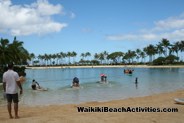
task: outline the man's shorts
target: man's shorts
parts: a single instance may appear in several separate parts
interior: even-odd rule
[[[18,93],[14,94],[6,94],[7,101],[10,103],[12,103],[12,99],[14,103],[18,103],[19,102],[18,97]]]

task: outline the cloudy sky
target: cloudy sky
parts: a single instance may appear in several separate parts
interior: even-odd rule
[[[17,39],[24,42],[24,46],[30,53],[34,53],[35,55],[47,53],[55,53],[73,51],[77,52],[79,57],[81,53],[87,52],[96,53],[104,51],[110,52],[119,51],[125,52],[128,50],[134,50],[138,48],[142,48],[150,44],[157,44],[162,38],[166,38],[172,42],[184,40],[184,0],[0,0],[0,37],[7,38],[12,41],[14,36],[17,36]]]

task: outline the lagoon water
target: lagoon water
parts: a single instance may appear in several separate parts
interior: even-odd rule
[[[184,88],[184,68],[134,68],[134,71],[132,75],[128,75],[123,73],[124,68],[64,68],[49,68],[47,69],[26,69],[27,76],[26,77],[26,81],[23,85],[24,90],[24,94],[20,98],[20,103],[24,105],[34,106],[39,105],[67,104],[76,104],[84,102],[96,101],[100,102],[101,101],[106,101],[119,99],[123,99],[133,97],[137,97],[149,95],[159,93],[172,91]],[[39,82],[40,85],[45,88],[48,88],[48,91],[35,91],[31,89],[31,84],[33,79]],[[70,87],[72,80],[76,75],[80,80],[80,89]],[[100,79],[100,74],[104,72],[107,76],[108,83],[103,84],[97,83]],[[0,105],[6,104],[6,101],[4,101],[2,95],[0,98]],[[138,85],[135,84],[135,78],[138,77]],[[0,91],[2,94],[2,87]]]

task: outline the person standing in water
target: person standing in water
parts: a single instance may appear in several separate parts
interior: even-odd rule
[[[107,76],[104,74],[100,74],[101,80],[101,82],[107,82]]]
[[[76,76],[75,78],[74,76],[73,80],[72,84],[73,83],[72,87],[79,87],[79,80]]]
[[[136,90],[138,87],[138,77],[136,77],[135,80]]]

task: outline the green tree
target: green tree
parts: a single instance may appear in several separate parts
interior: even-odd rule
[[[90,52],[86,52],[85,55],[85,57],[90,57],[91,55],[91,53]],[[89,60],[89,59],[88,58],[88,60]]]
[[[128,50],[127,54],[126,52],[123,58],[124,60],[128,60],[128,63],[132,63],[131,62],[133,63],[133,60],[136,56],[136,52],[134,51]]]
[[[184,52],[184,41],[180,41],[179,45],[179,49],[181,53]]]
[[[154,56],[157,52],[156,47],[155,49],[154,45],[150,44],[150,45],[146,47],[143,49],[145,53],[149,56],[149,62],[152,62],[153,60],[153,54]]]
[[[140,49],[136,49],[135,53],[136,51],[136,57],[138,63],[139,61],[141,50]]]
[[[143,51],[141,51],[140,56],[142,58],[141,62],[144,62],[144,60],[146,56],[145,52]]]
[[[109,59],[107,59],[108,55],[108,53],[109,52],[105,51],[102,53],[104,54],[105,64],[107,64],[107,60]]]
[[[67,56],[66,53],[62,52],[58,53],[60,54],[60,64],[64,64],[63,61],[66,56]]]
[[[23,42],[16,40],[16,37],[14,37],[13,43],[9,43],[9,41],[10,40],[1,38],[0,43],[0,63],[2,66],[7,64],[9,62],[14,62],[16,64],[27,64],[27,60],[29,59],[30,60],[29,54],[27,50],[23,47]]]
[[[69,59],[69,64],[71,64],[70,59],[72,56],[72,52],[67,52],[67,56]]]
[[[99,54],[97,53],[94,54],[94,59],[97,60],[99,59]]]
[[[101,62],[101,64],[103,64],[104,56],[104,54],[102,53],[99,54],[99,59]]]
[[[112,63],[118,64],[116,63],[121,63],[121,60],[124,54],[123,52],[114,52],[110,54],[107,56],[107,59],[110,59],[114,62]]]
[[[164,55],[167,56],[167,49],[169,48],[170,44],[169,40],[164,38],[163,38],[160,43],[160,45],[164,47]]]
[[[30,57],[32,65],[34,65],[35,54],[33,53],[31,53],[29,57]]]
[[[12,56],[11,55],[11,51],[8,50],[9,42],[9,41],[10,40],[6,39],[1,38],[0,43],[0,64],[2,65],[6,65],[8,62],[8,60],[9,62]]]
[[[75,58],[77,55],[77,54],[74,50],[71,54],[71,57],[73,57],[73,63],[75,63]]]
[[[81,56],[84,61],[85,55],[86,57],[85,53],[81,53]]]
[[[164,55],[164,49],[161,44],[157,44],[159,45],[156,45],[156,49],[158,54],[159,54],[159,56],[160,58],[163,53]]]

